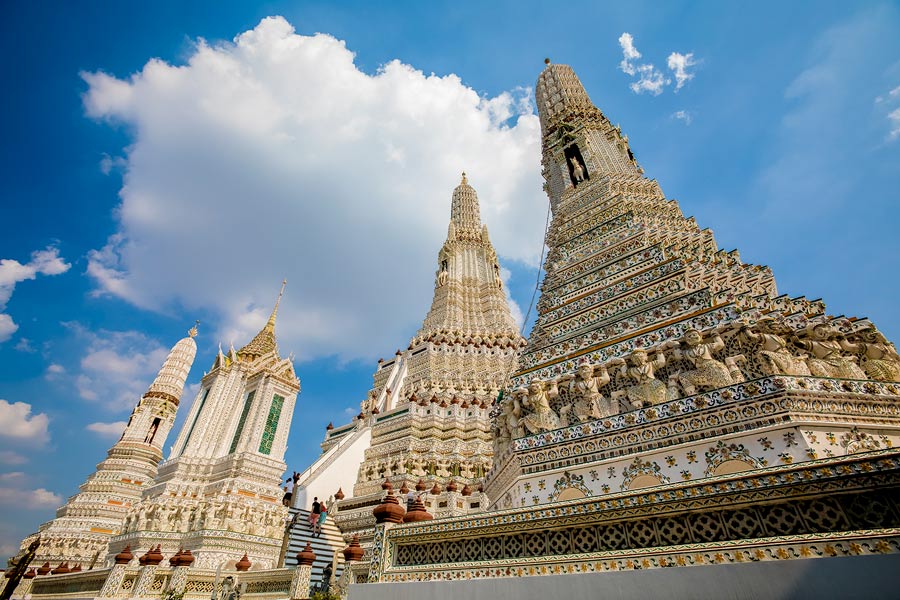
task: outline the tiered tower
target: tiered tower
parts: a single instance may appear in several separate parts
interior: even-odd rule
[[[341,502],[335,519],[345,536],[360,532],[364,543],[374,523],[371,508],[379,503],[383,494],[382,486],[387,479],[395,491],[413,489],[427,492],[426,508],[437,516],[467,514],[485,509],[487,499],[480,490],[484,474],[491,468],[493,451],[488,417],[489,407],[515,367],[516,356],[525,343],[510,312],[501,279],[498,258],[480,218],[478,196],[463,173],[462,181],[454,190],[447,238],[438,254],[432,306],[422,326],[405,351],[399,351],[390,361],[379,361],[373,384],[355,425],[330,430],[323,448],[326,454],[355,430],[371,428],[371,440],[361,462],[352,466],[351,480],[341,484],[348,497]]]
[[[534,588],[524,575],[589,573],[578,588],[599,597],[621,588],[623,580],[591,575],[598,572],[900,552],[900,355],[869,320],[828,316],[822,302],[778,296],[770,269],[743,263],[737,253],[719,250],[711,233],[683,216],[676,201],[666,199],[656,182],[645,178],[624,135],[593,105],[571,67],[548,63],[535,86],[543,139],[543,172],[553,214],[548,236],[549,251],[537,322],[508,389],[492,410],[495,438],[494,465],[483,484],[494,510],[478,515],[408,524],[382,523],[375,527],[368,581],[387,582],[523,577],[507,586],[524,595]],[[842,563],[858,577],[885,561]],[[754,567],[740,571],[762,580],[775,570]],[[676,590],[686,579],[668,574],[653,581],[671,582]],[[792,572],[799,587],[809,576],[800,567]],[[718,572],[724,588],[734,590],[728,574]],[[818,572],[830,577],[830,568],[817,565]],[[478,586],[461,586],[463,595]]]
[[[157,466],[163,455],[162,448],[173,425],[181,395],[197,349],[194,339],[197,333],[196,325],[171,350],[158,374],[132,412],[121,438],[108,452],[107,458],[97,465],[97,469],[57,513],[56,518],[42,525],[38,533],[25,539],[21,548],[27,548],[36,535],[40,536],[41,544],[32,562],[36,564],[68,562],[71,569],[80,564],[87,568],[104,559],[109,538],[119,533],[127,512],[140,501],[143,492],[157,473]]]
[[[536,92],[543,137],[543,169],[554,217],[548,235],[549,251],[537,322],[506,397],[496,410],[499,450],[506,455],[492,474],[488,490],[500,506],[519,506],[700,478],[776,464],[788,464],[865,449],[889,447],[897,441],[898,421],[868,418],[864,407],[789,404],[776,411],[744,409],[658,431],[648,424],[661,418],[722,403],[741,405],[741,400],[796,387],[806,396],[813,390],[866,391],[866,402],[892,402],[900,376],[900,356],[867,319],[827,317],[822,302],[778,296],[770,269],[741,262],[737,251],[720,251],[710,230],[699,228],[693,218],[684,217],[675,201],[666,199],[656,181],[644,178],[626,137],[591,102],[575,73],[566,65],[548,65],[539,77]],[[570,441],[587,437],[595,442],[570,445]]]
[[[158,476],[144,493],[142,502],[131,510],[125,519],[124,533],[110,540],[110,558],[127,544],[135,554],[159,545],[166,557],[182,548],[192,550],[198,566],[212,568],[232,565],[246,553],[253,564],[265,569],[276,566],[282,542],[283,522],[288,510],[281,504],[281,476],[286,467],[283,459],[295,403],[300,386],[290,359],[279,357],[274,328],[282,291],[265,326],[247,345],[237,351],[232,348],[226,356],[220,349],[210,372],[204,375],[201,386],[168,460],[160,466]]]

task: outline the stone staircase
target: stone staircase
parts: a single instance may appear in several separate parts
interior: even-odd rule
[[[296,522],[290,527],[289,536],[289,543],[285,559],[285,567],[291,567],[296,566],[297,562],[296,556],[309,542],[316,557],[312,570],[311,582],[314,587],[321,583],[322,571],[326,565],[331,562],[335,551],[338,551],[338,562],[335,568],[334,577],[339,578],[344,568],[344,559],[342,551],[347,545],[332,518],[328,517],[322,527],[322,532],[320,536],[314,537],[308,523],[310,511],[305,509],[290,508],[292,519],[296,514]]]

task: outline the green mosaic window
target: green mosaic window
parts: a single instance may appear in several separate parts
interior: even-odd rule
[[[202,398],[192,424],[189,430],[181,449],[180,453],[183,453],[188,444],[198,420],[200,415],[202,411],[211,388],[207,388],[204,392],[204,394]]]
[[[259,448],[259,452],[263,454],[269,455],[274,441],[281,412],[284,400],[282,396],[274,394],[271,406]]]
[[[252,402],[255,395],[255,390],[248,393],[242,411],[235,434],[230,447],[229,453],[235,452],[251,406],[252,406]]]

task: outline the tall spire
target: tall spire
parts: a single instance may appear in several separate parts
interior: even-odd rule
[[[154,397],[169,401],[177,406],[189,372],[196,354],[197,348],[196,343],[193,338],[197,335],[198,320],[188,332],[188,336],[179,340],[171,350],[156,377],[149,387],[144,397]]]
[[[284,279],[272,312],[267,322],[260,332],[247,344],[238,351],[238,356],[243,359],[255,360],[256,358],[273,351],[277,354],[277,344],[275,336],[275,327],[279,305],[283,295],[286,284],[286,279]]]
[[[433,303],[416,339],[426,339],[454,331],[482,335],[505,336],[518,339],[518,328],[510,313],[500,278],[500,268],[496,253],[490,242],[486,227],[482,227],[478,198],[475,190],[468,182],[466,174],[462,173],[461,183],[455,188],[452,195],[451,216],[448,237],[438,256],[438,268]]]
[[[480,209],[477,195],[474,189],[470,186],[465,172],[462,172],[461,182],[455,189],[452,196],[451,219],[456,234],[464,237],[474,235],[480,235],[481,231]]]

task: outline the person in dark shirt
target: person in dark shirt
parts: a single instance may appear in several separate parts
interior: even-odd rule
[[[311,529],[314,527],[321,513],[321,505],[315,496],[312,505],[312,509],[309,516],[309,525]]]

